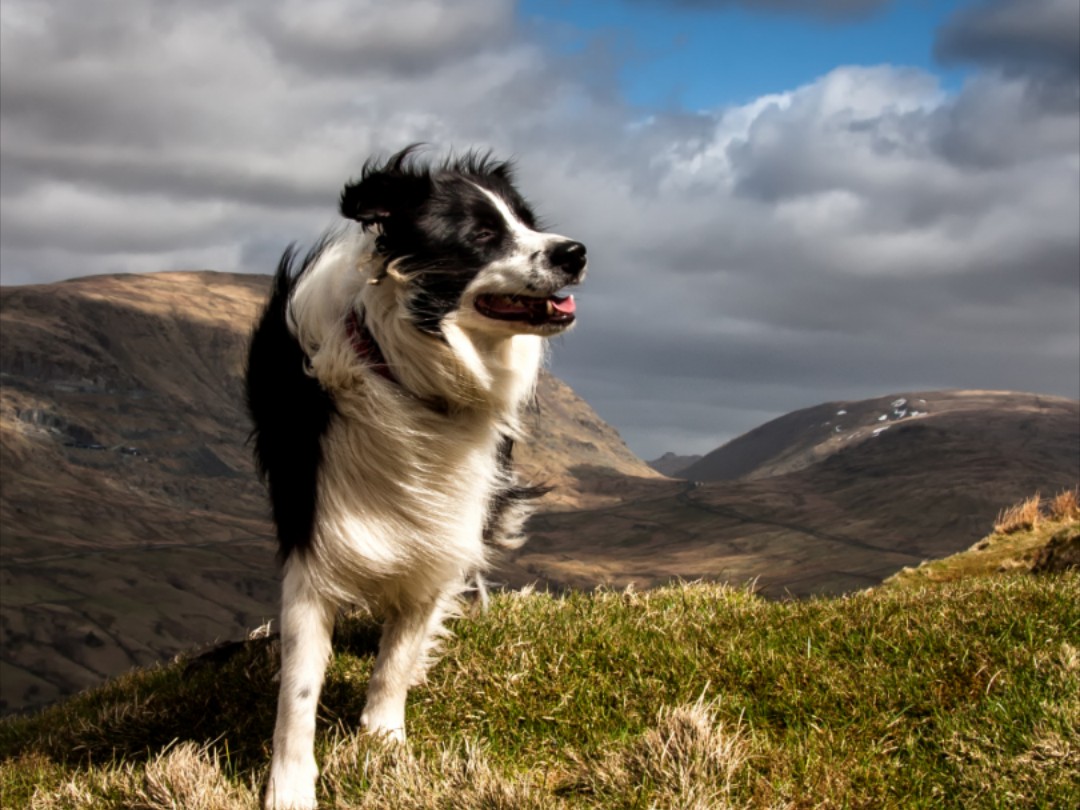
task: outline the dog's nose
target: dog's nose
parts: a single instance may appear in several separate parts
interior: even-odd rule
[[[585,268],[586,262],[586,249],[583,243],[567,240],[558,243],[548,250],[547,258],[551,267],[562,271],[572,278],[577,278]]]

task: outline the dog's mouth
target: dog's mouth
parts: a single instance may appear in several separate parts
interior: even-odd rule
[[[563,296],[555,295],[544,297],[504,294],[479,294],[475,300],[475,307],[478,312],[486,317],[498,320],[521,322],[536,326],[547,325],[567,326],[575,320],[576,305],[572,295]]]

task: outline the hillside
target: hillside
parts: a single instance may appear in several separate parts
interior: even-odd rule
[[[782,474],[729,481],[658,481],[639,484],[637,497],[609,506],[538,516],[531,525],[531,539],[504,570],[510,584],[538,581],[554,586],[591,587],[596,581],[616,587],[657,585],[675,578],[712,578],[738,583],[754,579],[762,592],[770,596],[834,594],[875,585],[898,569],[957,552],[980,540],[1003,504],[1015,503],[1035,492],[1054,493],[1074,488],[1080,480],[1080,402],[1042,399],[1024,394],[994,394],[996,406],[899,421],[875,437],[843,444],[811,465]]]
[[[248,334],[268,288],[268,277],[206,272],[88,277],[57,284],[0,288],[0,314],[4,338],[0,361],[4,397],[0,438],[16,462],[27,463],[28,448],[62,447],[64,458],[45,460],[82,466],[87,455],[68,455],[67,450],[107,451],[94,457],[98,469],[130,467],[116,455],[171,461],[161,473],[178,486],[177,473],[212,478],[238,473],[250,480],[251,463],[245,441],[249,426],[243,407],[242,372]],[[533,440],[521,448],[519,462],[537,476],[554,478],[565,485],[560,496],[567,506],[591,502],[568,469],[582,465],[621,474],[652,477],[656,474],[627,448],[619,436],[564,384],[545,373],[532,414]],[[183,494],[196,505],[214,494],[190,490]]]
[[[134,666],[156,662],[200,642],[237,637],[276,614],[277,573],[264,493],[253,472],[241,380],[248,333],[268,286],[268,277],[206,272],[90,277],[57,284],[0,289],[0,461],[2,465],[0,602],[2,709],[39,705]],[[593,483],[656,476],[594,412],[563,383],[545,374],[532,420],[536,438],[518,454],[528,474],[560,487],[548,503],[560,508],[613,502],[621,486],[609,483],[601,493]]]
[[[359,808],[571,810],[812,807],[935,808],[1076,807],[1080,772],[1080,582],[1074,575],[1011,575],[911,589],[885,589],[838,598],[775,602],[719,585],[674,586],[651,591],[496,595],[488,612],[457,622],[445,656],[410,698],[408,754],[355,733],[378,632],[361,618],[343,620],[320,705],[317,752],[323,772],[318,790],[326,806]],[[254,810],[265,775],[274,714],[276,639],[259,639],[128,675],[30,718],[0,721],[0,786],[6,807],[40,810],[111,808]]]
[[[972,440],[979,436],[992,436],[994,442],[1037,455],[1046,454],[1053,465],[1074,461],[1080,454],[1080,404],[1075,400],[1015,392],[957,390],[895,394],[867,400],[830,402],[788,413],[736,438],[680,471],[679,477],[698,481],[755,480],[804,470],[850,448],[882,438],[888,431],[920,423],[939,436],[954,434],[956,445],[978,443]],[[1077,435],[1064,443],[1058,441],[1062,431]],[[942,447],[941,455],[952,449]]]
[[[991,577],[1006,573],[1046,573],[1080,568],[1080,507],[1077,490],[1066,490],[1053,497],[1044,499],[1038,494],[1002,511],[995,523],[993,531],[970,548],[941,559],[928,560],[916,567],[906,567],[884,580],[883,587],[917,587],[934,583],[951,582],[979,577]]]

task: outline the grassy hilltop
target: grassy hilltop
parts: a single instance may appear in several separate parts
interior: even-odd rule
[[[896,807],[957,808],[1075,807],[1080,801],[1080,573],[1031,575],[1025,566],[996,561],[991,576],[902,575],[882,588],[845,597],[776,602],[721,585],[686,583],[644,592],[498,594],[487,611],[460,622],[426,685],[413,691],[408,710],[411,740],[403,750],[355,734],[378,633],[369,621],[352,617],[340,623],[320,713],[321,795],[326,807],[427,809],[722,808]],[[36,715],[0,723],[0,783],[4,808],[254,808],[266,770],[276,694],[276,640],[263,638],[131,673]],[[1036,524],[1050,534],[1080,531],[1076,517],[1043,509]]]

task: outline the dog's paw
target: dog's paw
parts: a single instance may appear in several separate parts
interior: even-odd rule
[[[269,788],[264,801],[264,810],[316,810],[317,804],[313,788],[309,790],[294,790]]]
[[[272,769],[267,785],[263,806],[265,810],[316,810],[317,806],[315,791],[315,782],[317,774],[309,777],[290,774],[277,773]]]
[[[363,713],[361,717],[361,725],[367,734],[378,737],[384,740],[393,742],[404,743],[406,739],[404,720],[395,713],[380,714],[369,710]]]

